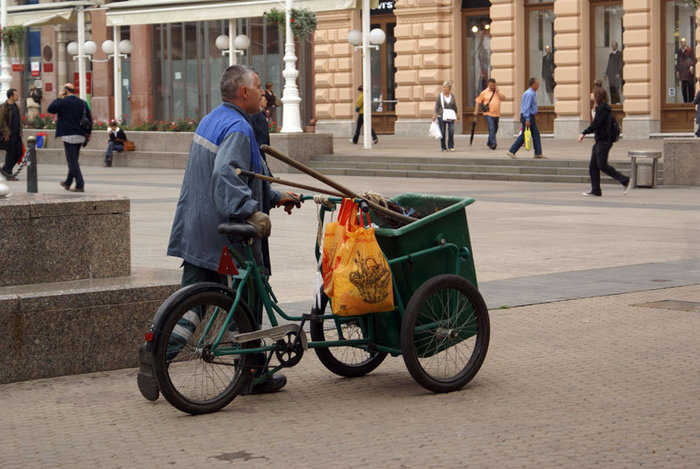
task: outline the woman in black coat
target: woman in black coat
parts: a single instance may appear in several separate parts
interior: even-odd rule
[[[613,178],[625,187],[624,194],[628,192],[629,188],[630,178],[623,175],[608,164],[608,155],[613,143],[610,134],[612,111],[608,103],[608,95],[606,89],[597,86],[594,90],[594,100],[596,105],[594,121],[577,137],[580,144],[586,134],[595,133],[595,143],[592,149],[589,167],[591,182],[591,191],[582,194],[585,196],[602,196],[602,191],[600,185],[600,171]]]

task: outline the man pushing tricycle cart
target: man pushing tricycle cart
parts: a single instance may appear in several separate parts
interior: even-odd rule
[[[252,212],[217,223],[210,237],[221,241],[217,277],[189,284],[171,295],[158,309],[140,353],[139,387],[146,398],[157,399],[159,391],[177,409],[192,414],[215,412],[227,405],[239,394],[276,391],[285,384],[279,373],[283,368],[295,366],[310,347],[332,373],[351,378],[365,375],[378,367],[387,355],[402,355],[409,372],[420,385],[434,392],[449,392],[461,389],[476,375],[484,360],[489,344],[489,318],[485,303],[478,290],[465,209],[474,199],[407,193],[388,200],[376,194],[359,195],[265,145],[261,150],[332,186],[332,190],[315,190],[328,195],[301,196],[291,193],[279,194],[269,188],[271,181],[310,188],[271,177],[263,158],[230,162],[235,174],[225,167],[212,166],[226,173],[231,185],[248,192],[241,202],[255,208]],[[257,208],[259,203],[252,196],[256,192],[276,205],[291,209],[311,200],[317,204],[319,225],[315,243],[318,266],[314,303],[309,312],[298,317],[283,312],[270,285],[264,256],[270,220]],[[245,90],[238,89],[233,102],[245,105]],[[270,326],[261,326],[266,313]],[[193,160],[191,155],[185,180]],[[246,68],[238,69],[245,78]]]

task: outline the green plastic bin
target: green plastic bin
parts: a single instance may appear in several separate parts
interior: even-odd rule
[[[430,278],[443,274],[456,274],[468,280],[477,288],[477,281],[472,252],[465,207],[473,203],[475,199],[469,198],[413,193],[404,193],[391,199],[406,209],[414,209],[420,219],[406,226],[396,229],[384,228],[382,221],[376,214],[370,213],[371,221],[380,226],[375,232],[378,242],[385,256],[390,262],[393,278],[399,294],[401,304],[405,307],[418,287]],[[397,311],[368,315],[367,319],[374,322],[374,329],[377,343],[391,348],[400,349],[401,314]],[[451,243],[460,248],[466,248],[468,255],[448,248],[422,256],[413,256],[420,251],[444,244]],[[405,262],[391,263],[392,259],[396,259],[411,254],[411,259]],[[400,300],[395,297],[395,305]]]

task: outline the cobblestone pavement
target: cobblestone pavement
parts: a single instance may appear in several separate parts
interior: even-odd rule
[[[696,278],[700,267],[700,187],[663,187],[653,190],[635,190],[623,197],[620,188],[605,188],[604,198],[591,200],[580,195],[588,187],[572,184],[339,177],[338,181],[357,190],[377,190],[387,195],[411,191],[475,197],[477,202],[467,210],[479,281],[512,293],[513,281],[533,295],[524,301],[548,303],[492,311],[492,341],[483,369],[463,391],[444,395],[429,394],[413,381],[400,358],[389,359],[368,377],[352,380],[338,378],[324,369],[311,350],[298,366],[287,371],[289,385],[278,395],[240,397],[218,414],[192,417],[181,413],[162,400],[154,404],[143,400],[136,390],[134,369],[0,385],[0,468],[11,467],[256,467],[595,467],[697,467],[700,459],[700,392],[699,361],[700,312],[695,304],[681,310],[633,306],[642,303],[665,300],[700,302],[700,285],[652,290],[669,284],[669,268],[685,261]],[[182,175],[180,170],[85,167],[86,189],[93,194],[127,195],[131,200],[132,267],[170,269],[175,277],[179,261],[164,255]],[[307,302],[315,265],[312,254],[316,212],[306,205],[291,217],[273,210],[272,256],[274,261],[273,285],[281,302]],[[58,184],[66,167],[39,165],[40,192],[66,194]],[[599,284],[624,292],[625,284],[655,281],[649,291],[601,297]],[[523,295],[515,293],[516,298],[500,300],[488,304],[522,305]],[[575,291],[592,298],[553,302]],[[14,191],[24,191],[26,182],[22,180],[7,184]],[[310,183],[308,177],[294,173],[284,178]]]
[[[240,397],[219,413],[194,417],[179,412],[162,399],[152,404],[137,394],[134,369],[0,385],[0,467],[229,467],[242,468],[275,467],[304,468],[337,467],[437,468],[458,467],[651,467],[694,468],[700,459],[700,361],[698,341],[700,334],[700,286],[676,288],[568,301],[491,311],[492,334],[489,352],[482,370],[464,390],[439,396],[425,391],[412,380],[400,358],[389,359],[367,377],[351,380],[333,376],[310,352],[297,367],[286,371],[290,383],[280,394]],[[664,300],[685,301],[680,310],[639,305]]]

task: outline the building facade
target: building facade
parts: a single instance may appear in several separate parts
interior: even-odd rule
[[[381,0],[371,12],[371,27],[384,30],[387,41],[371,52],[373,125],[380,134],[421,135],[426,132],[442,82],[452,81],[462,123],[471,123],[474,99],[493,77],[507,97],[501,108],[501,133],[506,137],[518,132],[520,99],[530,77],[540,79],[538,127],[543,131],[565,139],[577,134],[590,121],[590,94],[594,80],[601,79],[610,96],[612,106],[622,125],[625,138],[645,138],[659,132],[691,132],[695,113],[691,103],[698,88],[696,60],[699,15],[695,0]],[[125,97],[121,112],[132,122],[201,117],[219,103],[218,78],[229,61],[213,44],[217,35],[227,33],[228,19],[219,20],[129,25],[119,27],[121,39],[130,38],[134,51],[123,65],[121,75],[115,82],[111,60],[99,49],[88,66],[93,114],[102,119],[114,117],[113,99],[115,83]],[[317,13],[318,28],[310,45],[297,44],[300,95],[302,99],[302,124],[316,123],[316,130],[346,137],[352,134],[358,86],[362,83],[361,53],[347,42],[348,31],[361,28],[359,8]],[[282,74],[284,49],[278,28],[259,17],[236,19],[236,31],[250,36],[251,46],[236,59],[255,66],[281,97],[284,84]],[[31,28],[41,32],[40,56],[27,57],[27,61],[41,61],[40,82],[44,89],[44,108],[64,81],[72,81],[78,68],[66,51],[67,43],[76,39],[75,24]],[[87,38],[99,43],[115,34],[100,0],[89,13]],[[15,83],[29,84],[26,72],[14,72]],[[482,118],[476,128],[486,132]]]
[[[379,77],[373,79],[374,125],[384,133],[419,135],[425,132],[443,81],[451,81],[464,122],[471,122],[475,96],[485,87],[488,78],[493,77],[507,97],[502,106],[501,133],[511,135],[517,131],[520,100],[530,76],[540,79],[538,125],[542,131],[561,138],[577,135],[590,119],[590,93],[595,79],[602,79],[627,138],[645,138],[656,132],[687,132],[692,130],[695,111],[691,103],[697,90],[696,67],[698,8],[693,0],[401,0],[394,2],[380,2],[381,11],[371,17],[373,25],[384,28],[388,41],[373,57]],[[321,14],[314,47],[317,131],[330,131],[337,135],[349,135],[352,127],[356,89],[361,82],[361,60],[346,40],[348,30],[360,28],[359,11]],[[384,104],[385,97],[394,98],[391,106]]]

